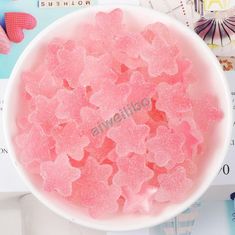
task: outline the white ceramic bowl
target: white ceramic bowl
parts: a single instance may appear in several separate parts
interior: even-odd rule
[[[114,231],[121,231],[134,230],[142,228],[154,226],[164,222],[182,212],[198,199],[204,193],[218,173],[220,167],[226,154],[230,139],[232,127],[232,119],[230,94],[224,74],[216,58],[202,40],[198,36],[185,26],[168,16],[155,11],[139,7],[129,6],[98,6],[84,9],[68,15],[58,20],[41,32],[30,44],[25,50],[19,59],[11,75],[5,99],[4,122],[4,130],[8,149],[12,160],[20,175],[25,181],[32,193],[42,202],[55,212],[64,217],[78,224],[99,230]],[[137,217],[129,216],[121,216],[104,220],[95,220],[91,218],[72,206],[68,206],[55,198],[50,194],[44,192],[36,181],[31,180],[19,162],[13,142],[13,138],[16,132],[15,118],[18,107],[18,100],[20,77],[21,72],[28,69],[33,65],[34,57],[39,53],[41,44],[57,36],[67,37],[76,36],[76,27],[83,21],[93,20],[94,16],[97,11],[109,11],[117,7],[124,10],[126,21],[131,24],[133,28],[139,29],[147,24],[153,23],[157,21],[162,22],[170,27],[173,31],[177,32],[175,35],[176,39],[180,36],[179,42],[184,48],[184,52],[190,59],[197,58],[197,62],[194,62],[194,68],[198,71],[200,78],[207,78],[210,84],[211,88],[219,98],[219,101],[224,113],[224,118],[218,128],[216,141],[213,149],[206,157],[205,161],[207,161],[206,167],[201,168],[201,176],[198,180],[197,187],[184,202],[167,207],[163,212],[156,216],[152,216],[142,215]],[[204,88],[205,80],[201,79],[199,86]]]

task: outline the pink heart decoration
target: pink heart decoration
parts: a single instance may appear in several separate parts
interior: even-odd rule
[[[31,14],[19,12],[7,12],[9,13],[5,13],[5,17],[6,29],[9,40],[13,42],[17,43],[21,42],[24,38],[24,33],[23,31],[24,29],[31,30],[36,27],[37,22],[34,16],[31,15]]]

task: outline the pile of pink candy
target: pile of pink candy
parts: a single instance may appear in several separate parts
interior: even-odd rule
[[[17,120],[18,131],[16,142],[20,160],[26,170],[33,176],[40,177],[43,189],[56,194],[81,208],[95,218],[103,218],[117,214],[155,213],[169,204],[182,201],[189,195],[198,176],[197,167],[205,145],[207,135],[213,131],[223,116],[217,102],[217,97],[210,94],[191,94],[189,91],[198,78],[192,72],[192,63],[183,54],[169,29],[163,24],[158,22],[147,26],[139,31],[131,31],[124,23],[122,10],[116,9],[109,13],[97,12],[94,24],[87,23],[79,26],[77,37],[70,40],[57,38],[49,42],[35,67],[23,73]]]

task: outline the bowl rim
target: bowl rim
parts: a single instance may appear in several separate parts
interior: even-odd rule
[[[25,58],[37,42],[41,40],[41,38],[63,22],[68,20],[83,11],[87,11],[88,12],[92,10],[96,11],[109,11],[118,8],[130,11],[138,10],[147,11],[151,14],[157,14],[159,18],[173,21],[174,25],[181,28],[189,34],[190,38],[194,38],[195,43],[200,44],[203,50],[207,53],[207,57],[211,59],[216,66],[218,73],[218,77],[220,77],[226,92],[226,99],[231,108],[232,106],[229,88],[225,75],[218,61],[215,56],[209,48],[198,35],[176,20],[165,14],[152,9],[145,8],[140,6],[124,5],[123,4],[117,5],[109,4],[111,5],[101,5],[84,8],[68,14],[58,19],[41,31],[28,45],[20,56],[16,63],[10,76],[5,96],[5,105],[3,113],[3,123],[4,135],[10,158],[17,171],[29,189],[36,197],[41,202],[54,212],[70,221],[89,228],[105,231],[131,231],[155,226],[168,220],[178,215],[199,199],[208,188],[218,173],[217,171],[210,174],[210,177],[207,177],[205,181],[201,187],[187,199],[185,203],[180,203],[181,206],[165,218],[156,220],[156,221],[152,219],[145,223],[138,223],[138,218],[135,224],[131,224],[128,226],[115,226],[109,227],[107,221],[107,224],[92,223],[83,219],[75,218],[65,211],[52,203],[50,199],[49,199],[40,192],[28,178],[17,159],[10,133],[10,124],[8,116],[10,115],[8,111],[11,98],[12,87],[16,76],[21,65]],[[232,134],[232,110],[228,109],[228,120],[229,120],[225,143],[223,147],[222,156],[218,160],[216,168],[219,172],[219,169],[222,164],[227,152]]]

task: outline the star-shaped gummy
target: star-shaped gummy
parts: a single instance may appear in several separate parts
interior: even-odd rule
[[[110,152],[113,148],[115,151],[115,143],[111,140],[109,138],[105,138],[103,143],[102,146],[98,147],[92,146],[92,144],[86,148],[86,151],[92,156],[99,162],[103,162],[104,160],[108,158],[109,151]]]
[[[90,141],[91,145],[90,147],[98,148],[101,147],[104,142],[105,137],[104,132],[105,134],[106,130],[105,128],[100,129],[98,125],[104,121],[101,117],[99,112],[100,111],[89,107],[83,107],[81,110],[80,115],[81,113],[81,127],[82,133],[88,137]]]
[[[146,151],[146,145],[145,141],[149,134],[150,129],[147,125],[143,124],[137,125],[134,121],[130,120],[124,120],[119,126],[113,127],[107,132],[107,136],[111,139],[116,143],[116,151],[119,156],[125,156],[132,152],[138,154],[144,154]]]
[[[40,174],[43,179],[43,189],[49,192],[56,191],[63,197],[67,197],[71,196],[72,192],[72,183],[80,178],[81,172],[80,174],[80,170],[71,166],[70,163],[69,159],[67,155],[62,154],[57,157],[55,161],[46,161],[41,164],[40,170]]]
[[[98,181],[90,181],[83,184],[77,184],[77,190],[75,193],[76,200],[79,204],[80,205],[88,209],[90,216],[96,219],[107,218],[108,218],[118,212],[119,207],[118,200],[119,199],[121,195],[121,191],[119,187],[113,185],[109,185],[106,183]]]
[[[62,86],[62,85],[61,81],[52,76],[52,74],[48,71],[45,63],[43,63],[38,67],[32,71],[26,71],[22,73],[22,77],[23,83],[25,87],[25,91],[32,97],[33,97],[37,95],[42,95],[46,96],[50,98],[55,94],[57,89]]]
[[[163,40],[159,37],[155,37],[157,38],[154,38],[152,44],[147,46],[143,48],[141,52],[141,56],[143,60],[147,62],[149,75],[153,76],[154,77],[162,75],[163,73],[167,74],[172,75],[176,74],[178,71],[178,67],[176,59],[179,52],[177,47],[175,46],[177,45],[169,45]]]
[[[137,102],[142,104],[142,106],[146,106],[145,109],[151,109],[151,98],[154,94],[155,93],[155,89],[152,84],[146,81],[145,80],[143,75],[139,72],[133,72],[130,78],[131,92],[129,96],[128,95],[128,100],[133,103],[135,103]]]
[[[167,116],[169,121],[174,122],[178,120],[184,113],[191,111],[192,107],[191,101],[186,91],[184,86],[180,83],[177,83],[173,85],[170,85],[166,83],[160,83],[157,88],[157,92],[158,98],[156,102],[156,109],[165,112]]]
[[[76,88],[78,89],[70,90],[62,89],[57,92],[56,97],[57,98],[59,103],[57,108],[56,111],[56,115],[59,119],[74,120],[78,122],[82,121],[81,120],[80,113],[82,107],[87,105],[88,103],[88,99],[87,101],[85,89],[81,88]]]
[[[178,57],[177,60],[178,67],[178,71],[176,74],[172,75],[164,74],[159,77],[156,78],[156,81],[160,81],[170,83],[168,84],[183,83],[184,85],[188,85],[196,81],[196,78],[192,70],[192,61],[186,58],[182,57]]]
[[[59,121],[55,115],[55,111],[56,111],[58,104],[58,102],[56,98],[49,99],[43,96],[36,96],[34,99],[36,109],[29,115],[29,121],[35,125],[39,125],[42,128],[45,133],[49,135],[50,134],[52,129]]]
[[[149,161],[154,163],[160,167],[164,167],[165,166],[171,161],[175,163],[180,163],[184,161],[185,156],[182,150],[183,146],[185,142],[185,138],[183,134],[177,133],[167,127],[163,126],[159,126],[157,129],[156,135],[148,140],[147,141],[147,145],[146,143],[149,152],[152,153],[148,158]]]
[[[77,88],[79,84],[79,77],[84,67],[85,53],[85,49],[83,48],[78,48],[78,47],[72,51],[67,50],[65,49],[61,50],[58,52],[59,64],[54,71],[56,77],[62,80],[66,80],[70,86],[70,87],[75,88]]]
[[[82,182],[87,182],[92,181],[103,182],[108,183],[108,180],[111,175],[113,171],[113,169],[111,165],[107,164],[101,164],[95,159],[92,156],[87,159],[85,164],[81,169],[81,177],[79,180],[80,184]]]
[[[223,113],[220,109],[218,103],[217,97],[214,96],[209,94],[205,94],[201,99],[193,100],[193,116],[198,127],[203,131],[207,131],[209,127],[215,123],[217,121],[221,120],[223,117]]]
[[[118,204],[117,200],[121,195],[121,191],[119,187],[112,185],[110,185],[108,181],[113,171],[112,167],[108,164],[101,164],[97,162],[94,158],[90,157],[87,160],[85,165],[81,169],[81,178],[76,182],[75,187],[75,192],[72,198],[84,207],[88,209],[90,215],[95,218],[101,218],[106,217],[115,213],[118,209]]]
[[[100,12],[96,14],[96,25],[107,35],[111,37],[112,37],[122,32],[124,28],[123,23],[123,13],[121,9],[115,9],[112,11],[107,13],[103,12]]]
[[[160,186],[159,190],[156,192],[155,196],[155,200],[161,202],[168,201],[173,202],[177,202],[184,199],[187,194],[190,190],[192,188],[193,184],[192,180],[187,177],[185,169],[182,167],[177,167],[171,172],[166,174],[162,174],[158,176],[158,179]]]
[[[155,38],[160,38],[168,45],[174,45],[175,43],[174,35],[170,32],[167,26],[162,23],[158,22],[151,24],[146,26],[143,32],[142,33],[143,36],[147,41],[152,43]]]
[[[102,117],[105,119],[109,118],[114,115],[120,109],[124,107],[127,103],[127,98],[130,92],[130,88],[128,84],[115,84],[109,81],[107,81],[104,85],[103,83],[102,89],[95,93],[90,97],[90,103],[91,103],[97,106],[100,110]]]
[[[107,54],[97,58],[92,56],[87,56],[85,60],[85,66],[83,71],[80,76],[79,80],[81,85],[85,87],[86,86],[91,86],[92,90],[96,90],[100,89],[102,84],[108,80],[109,81],[115,82],[117,79],[117,75],[112,71],[111,66],[112,58]]]
[[[20,150],[20,160],[25,166],[29,165],[33,163],[40,163],[46,160],[51,160],[50,148],[52,147],[52,143],[50,140],[44,133],[40,127],[34,126],[29,131],[29,132],[21,134],[16,137],[16,143]]]
[[[185,120],[178,124],[179,125],[174,126],[174,130],[179,133],[182,133],[185,137],[185,142],[183,147],[183,151],[187,154],[186,155],[191,157],[198,153],[198,151],[197,151],[200,144],[203,143],[203,136],[201,132],[197,127],[195,122],[192,117]]]
[[[144,156],[134,154],[130,157],[124,157],[118,158],[116,164],[117,162],[118,172],[114,175],[113,179],[113,183],[121,187],[126,187],[136,193],[140,191],[143,184],[149,180],[154,176],[154,174],[152,170],[146,166],[146,160]]]
[[[127,187],[123,189],[124,194],[123,195],[125,199],[123,210],[124,213],[131,213],[129,214],[138,213],[149,213],[151,212],[153,203],[154,197],[157,191],[157,188],[151,186],[147,186],[149,187],[145,187],[140,193],[135,193],[133,192]]]
[[[48,97],[48,98],[52,98],[55,94],[57,91],[62,85],[61,81],[57,79],[50,74],[50,72],[45,72],[45,68],[43,65],[41,68],[34,73],[24,73],[22,76],[22,78],[26,84],[25,87],[26,92],[33,97],[38,95],[42,95]]]
[[[72,158],[79,161],[79,160],[83,159],[84,155],[84,148],[89,145],[90,142],[87,136],[81,134],[80,126],[75,122],[71,121],[64,126],[55,128],[52,132],[52,135],[55,141],[56,151],[57,155],[65,154],[69,155]]]

